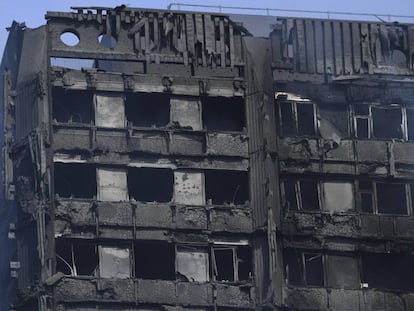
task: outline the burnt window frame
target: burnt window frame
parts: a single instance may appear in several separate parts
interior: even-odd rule
[[[318,116],[316,103],[306,99],[300,100],[289,99],[286,95],[279,95],[276,99],[277,107],[279,136],[284,137],[309,137],[314,138],[318,137],[318,123],[317,116]],[[301,105],[311,105],[313,113],[313,134],[300,134],[299,131],[298,108],[297,109],[298,104]],[[293,123],[293,133],[284,133],[284,129],[282,111],[282,104],[289,104],[292,115]]]
[[[391,183],[384,181],[380,180],[366,179],[358,179],[357,182],[357,197],[357,211],[360,213],[370,215],[381,215],[409,217],[413,215],[414,191],[414,181],[394,181]],[[397,213],[385,213],[379,211],[378,197],[377,184],[395,184],[404,186],[405,197],[406,213],[405,214]],[[372,212],[362,211],[362,199],[361,194],[371,195]],[[371,190],[363,189],[362,190],[360,186],[361,182],[371,183]]]
[[[354,102],[356,103],[351,104],[352,122],[352,126],[353,134],[354,138],[358,139],[373,140],[389,140],[414,141],[414,132],[413,137],[409,139],[408,127],[407,110],[409,109],[414,111],[414,107],[412,108],[406,107],[405,105],[397,103],[393,103],[383,104],[374,102],[368,103]],[[373,108],[382,109],[386,110],[399,109],[401,113],[401,137],[375,137],[374,130],[374,123]],[[358,120],[367,120],[367,137],[363,137],[358,135]],[[368,113],[366,114],[362,113],[358,113],[356,108],[357,104],[359,106],[366,106]],[[414,125],[414,119],[413,122]]]
[[[315,179],[302,177],[302,178],[298,176],[294,177],[288,176],[284,176],[286,177],[281,177],[281,192],[282,204],[284,207],[289,205],[289,203],[286,199],[286,187],[285,185],[287,181],[294,184],[295,197],[297,209],[292,210],[296,211],[319,212],[324,211],[322,204],[323,203],[321,195],[322,194],[321,183],[321,179]],[[318,203],[317,201],[318,209],[311,209],[303,208],[303,204],[302,189],[301,181],[311,181],[316,183],[317,191]]]
[[[290,275],[288,261],[285,257],[284,260],[284,272],[287,283],[288,286],[297,287],[320,288],[326,288],[327,284],[326,257],[328,255],[320,251],[318,251],[290,248],[292,249],[285,249],[285,252],[290,252],[289,256],[294,256],[293,260],[294,259],[299,259],[299,263],[300,271],[299,270],[300,278],[300,284],[294,284],[290,282]],[[311,258],[321,258],[321,271],[322,275],[320,275],[322,281],[322,285],[316,284],[309,284],[307,274],[307,265],[306,256],[311,256]]]
[[[179,248],[186,249],[205,250],[207,255],[207,281],[192,281],[198,283],[221,283],[229,284],[252,283],[254,282],[254,268],[252,255],[253,253],[251,243],[242,241],[240,242],[235,241],[233,242],[214,242],[206,244],[202,243],[186,243],[184,242],[175,244],[175,269],[177,277],[177,281],[183,281],[178,279],[178,270],[177,253]],[[215,270],[217,264],[215,256],[214,250],[231,250],[233,255],[233,263],[235,264],[233,267],[233,281],[223,280],[217,280],[216,274],[216,268]],[[240,279],[239,268],[239,259],[238,252],[239,248],[249,249],[250,253],[250,274],[248,279]],[[188,280],[184,282],[192,282]]]
[[[238,244],[240,245],[214,243],[210,249],[210,253],[211,281],[217,282],[232,283],[249,282],[252,278],[253,270],[252,259],[250,259],[251,269],[250,270],[251,275],[246,279],[241,279],[240,272],[240,266],[241,259],[238,253],[239,249],[242,248],[249,249],[251,254],[251,248],[249,244]],[[217,280],[218,272],[216,255],[216,251],[224,251],[228,250],[232,252],[233,266],[233,280]]]

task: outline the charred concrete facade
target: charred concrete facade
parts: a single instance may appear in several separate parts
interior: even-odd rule
[[[1,291],[3,309],[13,300],[13,310],[352,310],[410,310],[414,309],[413,255],[414,229],[413,210],[414,190],[413,181],[414,97],[413,84],[414,29],[412,25],[270,17],[266,37],[255,37],[241,16],[125,8],[93,8],[75,8],[73,13],[47,12],[47,24],[35,30],[13,22],[1,67],[4,133],[2,209],[0,222],[2,245],[9,245],[0,259],[1,282],[10,286]]]

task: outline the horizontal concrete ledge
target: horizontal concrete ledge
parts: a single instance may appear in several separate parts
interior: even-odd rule
[[[225,156],[248,157],[248,138],[244,134],[228,133],[212,133],[189,131],[180,131],[169,129],[164,129],[156,130],[152,129],[104,128],[97,128],[91,125],[55,124],[53,136],[53,149],[58,151],[63,150],[106,150],[123,153],[134,152],[138,152],[167,155],[172,154],[176,155],[203,156],[213,155],[218,156]]]
[[[162,81],[166,74],[170,74],[173,79],[168,93],[174,95],[200,96],[205,94],[200,94],[200,83],[208,84],[207,94],[211,96],[232,97],[236,96],[240,97],[244,96],[244,90],[239,87],[243,80],[242,78],[205,76],[201,77],[192,77],[180,75],[180,70],[175,69],[168,72],[168,65],[158,66],[147,64],[147,71],[154,70],[154,74],[149,73],[145,74],[130,74],[126,75],[121,73],[107,73],[97,71],[93,72],[95,86],[94,91],[105,91],[122,92],[126,91],[133,92],[151,92],[162,93],[166,91]],[[90,89],[88,83],[88,75],[87,71],[65,69],[58,67],[52,67],[52,82],[53,86],[60,87],[70,90],[86,90]],[[159,67],[159,71],[164,70],[163,74],[157,72]],[[137,66],[136,62],[131,64],[131,66]]]
[[[332,237],[342,237],[354,239],[369,239],[384,240],[401,239],[414,241],[414,218],[410,216],[384,215],[354,214],[349,213],[337,214],[332,214],[328,212],[305,212],[299,211],[295,212],[291,211],[285,216],[283,224],[283,232],[287,235],[314,235]]]
[[[108,302],[131,303],[150,303],[174,305],[203,306],[211,306],[215,305],[219,306],[240,308],[245,307],[250,307],[254,305],[255,297],[254,287],[250,285],[233,285],[214,283],[193,283],[156,280],[128,279],[84,279],[69,277],[65,277],[58,282],[53,286],[56,302]]]
[[[55,234],[60,235],[70,234],[77,231],[76,227],[99,226],[100,230],[104,231],[106,227],[111,228],[122,227],[132,235],[133,230],[150,228],[157,229],[166,229],[205,230],[215,232],[252,233],[252,222],[251,209],[247,206],[188,206],[169,204],[140,203],[134,206],[132,203],[126,202],[113,203],[107,202],[97,202],[90,200],[81,200],[59,199],[56,203],[56,207]]]
[[[397,293],[385,291],[369,289],[353,290],[337,289],[315,288],[285,288],[284,295],[284,305],[290,308],[301,310],[324,310],[347,311],[363,311],[382,310],[405,311],[414,310],[414,294],[410,293]]]

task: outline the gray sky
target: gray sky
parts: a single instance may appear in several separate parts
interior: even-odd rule
[[[166,9],[169,4],[173,2],[192,4],[219,5],[226,6],[251,7],[281,9],[352,12],[399,15],[414,15],[414,0],[345,0],[291,0],[287,1],[267,0],[177,0],[173,1],[167,0],[153,0],[149,1],[141,0],[125,0],[125,4],[127,4],[131,7],[154,8],[159,8]],[[123,3],[122,0],[115,1],[111,0],[87,0],[0,0],[0,9],[1,13],[0,22],[0,56],[2,53],[8,34],[5,28],[10,26],[13,20],[20,22],[25,22],[28,27],[33,28],[37,27],[45,23],[44,16],[47,11],[70,11],[70,6],[103,6],[114,7]],[[331,14],[330,18],[359,19],[375,19],[375,17],[339,16]],[[272,15],[285,16],[306,16],[301,13],[276,12],[272,12]],[[223,12],[252,14],[266,14],[266,12],[223,10]],[[414,23],[414,18],[393,18],[392,16],[391,21],[410,22]],[[208,9],[187,7],[182,5],[180,9],[205,11]],[[307,16],[327,18],[327,14],[308,14]],[[177,5],[172,8],[177,10]]]

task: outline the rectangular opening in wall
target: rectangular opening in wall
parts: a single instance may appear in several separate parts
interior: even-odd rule
[[[112,278],[125,279],[131,277],[131,269],[130,250],[128,247],[114,246],[99,246],[99,273],[102,278]]]
[[[319,131],[322,137],[326,139],[331,139],[335,141],[345,138],[349,137],[349,115],[348,106],[338,105],[328,104],[330,105],[318,105],[319,121]]]
[[[296,103],[297,111],[298,131],[298,135],[303,136],[314,136],[315,134],[315,129],[314,110],[314,106],[313,104],[305,103]]]
[[[372,181],[368,181],[360,180],[359,183],[360,204],[360,210],[363,212],[368,213],[372,213],[374,212],[374,208],[373,203],[374,203],[373,196],[373,185]]]
[[[80,276],[97,276],[98,258],[96,244],[86,242],[62,239],[56,239],[56,270],[65,274],[65,275]]]
[[[128,201],[127,178],[126,169],[112,168],[106,167],[108,168],[97,168],[97,185],[98,183],[97,199],[100,201]]]
[[[174,177],[172,169],[156,168],[129,168],[128,173],[128,190],[130,197],[131,197],[138,201],[147,202],[171,202],[173,194]]]
[[[332,181],[327,181],[322,183],[323,195],[323,209],[333,212],[342,212],[349,211],[354,209],[354,190],[352,182]]]
[[[246,281],[250,279],[252,275],[251,250],[249,246],[221,246],[212,246],[212,268],[214,280],[219,281],[227,282],[242,281]]]
[[[301,209],[306,210],[319,210],[320,208],[319,201],[318,182],[315,180],[308,179],[304,179],[299,181],[301,200]]]
[[[238,205],[245,204],[249,197],[248,193],[248,172],[240,171],[218,170],[209,170],[205,172],[205,193],[207,201],[211,200],[212,204],[223,204]]]
[[[174,186],[174,201],[179,204],[196,205],[205,205],[204,180],[204,174],[195,172],[185,171],[174,171],[174,178],[175,179]]]
[[[403,138],[402,121],[402,112],[400,107],[384,107],[374,106],[370,109],[372,110],[373,130],[373,136],[376,138],[399,138],[399,139]]]
[[[215,280],[220,281],[225,281],[232,282],[236,280],[235,275],[236,271],[235,271],[237,263],[236,262],[237,259],[235,255],[235,249],[231,247],[214,247],[212,251],[213,251],[213,268]]]
[[[359,138],[368,138],[370,137],[369,132],[369,119],[365,118],[357,118],[356,121],[356,137]]]
[[[251,247],[249,246],[240,246],[237,248],[237,252],[238,274],[238,280],[241,281],[246,281],[251,279],[253,274],[252,258],[252,254]]]
[[[245,126],[245,116],[244,99],[239,97],[226,98],[224,97],[201,97],[202,105],[202,117],[204,129],[211,131],[242,131]]]
[[[296,192],[296,181],[291,179],[285,179],[287,180],[283,180],[284,200],[284,208],[287,210],[297,210],[298,208]]]
[[[171,122],[175,127],[184,128],[195,130],[202,130],[201,109],[201,104],[198,98],[192,97],[179,97],[175,96],[171,97],[170,104],[170,108],[171,114],[170,118]]]
[[[58,122],[67,123],[82,123],[89,124],[94,122],[93,98],[93,94],[91,92],[83,91],[68,91],[64,89],[60,88],[54,88],[52,92],[53,112],[53,119]]]
[[[370,128],[369,124],[370,118],[370,106],[366,104],[356,104],[355,106],[354,104],[355,122],[355,127],[356,125],[355,133],[357,138],[370,138]]]
[[[406,290],[410,291],[414,290],[414,284],[412,281],[414,278],[414,256],[412,255],[398,253],[398,254],[363,253],[361,256],[362,278],[362,283],[367,283],[369,288],[395,289],[396,290]]]
[[[74,197],[75,198],[93,198],[97,194],[96,171],[95,166],[90,164],[70,163],[54,163],[54,181],[55,193],[61,197],[66,198]]]
[[[281,101],[279,101],[280,113],[280,120],[279,124],[281,124],[281,134],[285,136],[295,135],[296,133],[296,128],[294,115],[293,110],[293,106],[291,102]]]
[[[175,248],[173,244],[165,242],[153,241],[147,241],[143,242],[137,242],[134,247],[135,257],[135,276],[138,278],[145,279],[176,280],[175,269]]]
[[[197,282],[205,282],[209,281],[209,259],[208,252],[207,248],[194,246],[185,245],[177,246],[176,255],[176,272],[178,281]]]
[[[408,140],[414,140],[414,109],[408,109],[407,107],[406,111],[407,117],[407,124],[408,136]]]
[[[303,262],[302,253],[294,249],[288,249],[284,251],[284,263],[285,267],[286,277],[288,281],[288,284],[295,286],[304,286]]]
[[[161,93],[128,93],[126,97],[125,107],[127,122],[133,126],[138,127],[146,127],[155,128],[167,126],[170,120],[170,95]]]
[[[305,253],[304,255],[305,271],[306,284],[309,286],[313,286],[322,287],[324,286],[324,281],[323,262],[323,258],[322,254],[312,253]]]
[[[104,93],[94,95],[95,109],[95,122],[96,126],[114,128],[125,128],[125,114],[124,95],[118,94]]]
[[[382,183],[376,182],[378,213],[385,214],[394,214],[405,215],[408,213],[407,206],[405,184],[387,183]]]

